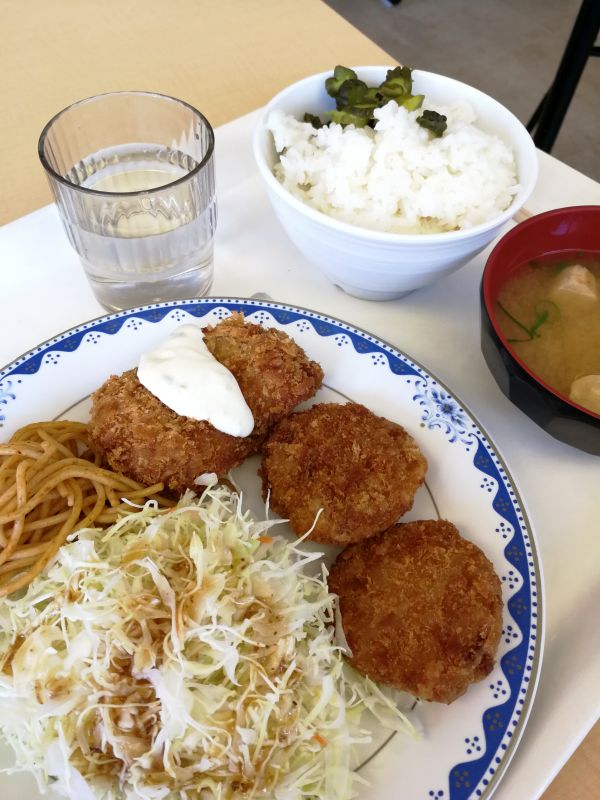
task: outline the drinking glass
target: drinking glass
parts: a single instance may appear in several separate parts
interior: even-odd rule
[[[88,279],[100,304],[113,311],[157,301],[204,295],[210,288],[213,275],[213,242],[216,223],[216,207],[214,169],[214,133],[208,120],[191,105],[169,96],[142,91],[123,91],[94,96],[75,103],[55,115],[42,130],[37,150],[53,192],[70,243],[78,253]]]

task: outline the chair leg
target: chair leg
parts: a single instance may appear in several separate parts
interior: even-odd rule
[[[592,53],[600,27],[600,0],[583,0],[553,83],[535,112],[527,127],[530,131],[535,129],[533,136],[535,144],[546,152],[550,152],[556,139],[588,58]]]
[[[548,92],[546,92],[534,112],[526,127],[529,133],[531,133],[535,130],[543,108],[548,96]]]

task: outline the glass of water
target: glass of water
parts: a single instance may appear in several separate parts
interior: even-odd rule
[[[86,275],[99,302],[110,311],[154,302],[203,295],[210,289],[213,273],[213,242],[216,223],[216,207],[214,169],[214,133],[207,119],[191,105],[171,97],[149,92],[128,91],[103,94],[76,102],[53,117],[42,131],[38,146],[39,156],[51,185],[69,241],[80,256]]]

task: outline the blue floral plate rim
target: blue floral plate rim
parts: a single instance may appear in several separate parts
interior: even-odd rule
[[[78,348],[87,332],[97,330],[111,334],[118,333],[126,320],[137,316],[149,322],[159,322],[173,310],[198,309],[197,317],[205,316],[214,307],[224,306],[229,311],[240,311],[250,314],[263,310],[271,313],[278,323],[285,325],[300,318],[310,322],[318,336],[330,336],[335,330],[326,331],[328,326],[350,336],[356,352],[382,352],[387,356],[390,369],[398,374],[411,374],[420,380],[424,395],[414,395],[413,400],[423,397],[430,403],[432,397],[427,397],[428,380],[434,384],[433,399],[440,410],[445,402],[446,410],[440,415],[426,407],[422,417],[429,427],[443,428],[451,443],[461,438],[468,451],[473,444],[478,444],[473,466],[485,473],[489,470],[476,461],[482,447],[493,460],[489,474],[498,478],[498,495],[501,484],[511,488],[506,496],[515,512],[514,536],[521,535],[525,545],[530,566],[528,583],[522,585],[535,595],[529,620],[536,632],[531,639],[531,628],[521,644],[526,645],[529,674],[516,699],[521,705],[515,720],[511,715],[512,730],[502,730],[510,739],[493,753],[486,734],[486,750],[479,759],[454,765],[448,777],[448,792],[430,790],[427,796],[436,800],[447,797],[451,800],[478,800],[490,797],[512,759],[530,713],[541,669],[545,628],[543,571],[534,532],[520,493],[503,457],[487,432],[460,398],[429,370],[395,346],[364,330],[334,317],[314,310],[269,299],[212,296],[154,303],[99,316],[64,331],[22,354],[0,370],[0,412],[10,392],[2,394],[2,381],[10,376],[35,373],[41,368],[44,354],[57,350],[72,352]],[[485,762],[477,775],[476,783],[465,783],[463,766]],[[459,424],[469,420],[472,430],[462,431]],[[484,712],[490,714],[498,707],[492,706]],[[366,344],[357,348],[357,340]],[[321,333],[315,323],[322,323]],[[0,430],[4,416],[0,413]],[[503,660],[513,651],[509,649]]]

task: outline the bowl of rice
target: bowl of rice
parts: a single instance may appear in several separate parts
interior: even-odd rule
[[[274,211],[295,246],[335,284],[353,296],[380,301],[396,298],[430,283],[460,268],[490,243],[527,200],[537,181],[538,163],[534,143],[521,122],[500,103],[476,89],[454,79],[414,69],[412,91],[423,95],[422,107],[412,110],[391,100],[375,110],[371,126],[342,125],[328,120],[335,103],[324,87],[330,71],[311,76],[284,89],[268,103],[254,133],[254,155]],[[353,67],[359,79],[375,87],[385,80],[389,67]],[[446,129],[438,136],[417,122],[424,112],[446,118]],[[305,114],[320,115],[325,124],[304,121]]]

